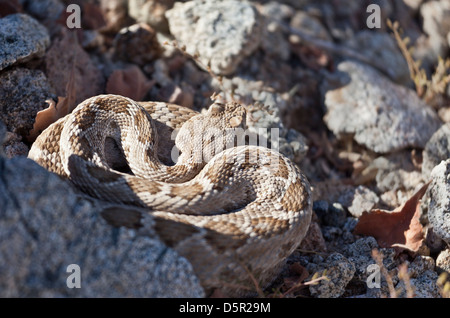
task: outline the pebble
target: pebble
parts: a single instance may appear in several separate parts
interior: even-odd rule
[[[192,55],[199,54],[199,59],[204,66],[210,66],[212,73],[223,75],[230,75],[236,70],[240,62],[257,48],[260,43],[262,25],[259,14],[252,4],[246,1],[231,0],[227,1],[213,0],[196,0],[183,3],[177,2],[172,9],[165,12],[168,20],[171,33],[181,45],[185,46],[188,53]]]
[[[18,13],[16,14],[12,14],[0,19],[0,46],[1,50],[0,59],[0,70],[12,65],[26,62],[34,58],[42,57],[50,43],[50,38],[46,28],[29,15]]]
[[[433,230],[435,234],[448,243],[450,243],[450,158],[445,161],[443,161],[432,170],[431,175],[431,182],[427,191],[430,198],[428,209],[428,216],[430,223],[433,227]]]
[[[416,147],[423,148],[431,136],[440,126],[440,121],[434,111],[421,100],[414,91],[393,83],[387,78],[369,66],[349,61],[339,63],[335,80],[340,83],[340,87],[326,92],[325,99],[326,113],[324,120],[329,129],[338,137],[354,133],[354,140],[369,149],[378,153],[392,152],[409,147]]]
[[[0,118],[4,123],[9,131],[24,136],[26,136],[33,126],[37,112],[48,107],[44,100],[54,97],[52,93],[52,89],[44,73],[39,70],[31,70],[24,68],[18,67],[0,73],[0,96],[3,96],[0,100]]]
[[[440,129],[435,132],[427,143],[423,152],[422,175],[423,173],[424,178],[428,179],[433,168],[437,165],[443,160],[450,158],[450,123],[442,125]]]

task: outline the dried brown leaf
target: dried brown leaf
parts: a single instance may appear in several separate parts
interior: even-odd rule
[[[424,238],[423,233],[423,228],[419,221],[420,213],[420,201],[426,190],[429,184],[426,184],[401,206],[392,211],[387,211],[378,209],[374,209],[369,212],[364,212],[354,230],[354,234],[369,236],[373,236],[381,247],[396,247],[402,250],[409,250],[415,252],[421,247]]]
[[[109,78],[107,83],[106,90],[107,94],[115,94],[125,96],[137,101],[139,101],[143,99],[149,90],[154,84],[156,82],[148,80],[142,71],[136,66],[134,65],[122,70],[117,70],[112,73]]]

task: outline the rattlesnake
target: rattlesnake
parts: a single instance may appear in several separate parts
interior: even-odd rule
[[[238,103],[213,103],[204,115],[177,105],[158,102],[139,102],[117,95],[100,95],[88,99],[76,107],[72,113],[54,123],[41,133],[30,150],[29,157],[47,169],[69,180],[81,191],[95,198],[113,203],[125,208],[109,208],[104,215],[113,225],[143,226],[149,235],[154,235],[190,261],[206,292],[219,288],[228,296],[251,295],[257,286],[265,287],[275,278],[285,261],[305,236],[311,217],[312,202],[309,183],[303,173],[287,158],[272,149],[250,145],[237,145],[236,129],[245,127],[246,109]],[[130,224],[136,211],[145,211],[145,224]],[[177,149],[181,152],[175,165],[172,159]],[[174,145],[172,134],[179,129]]]

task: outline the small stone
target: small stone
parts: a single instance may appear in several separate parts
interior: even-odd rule
[[[0,70],[17,63],[23,63],[35,58],[42,57],[50,43],[50,38],[46,28],[33,18],[28,15],[20,13],[12,14],[0,19]]]
[[[129,19],[127,9],[127,0],[100,0],[100,7],[107,24],[107,29],[112,32],[116,32],[127,25]]]
[[[157,30],[161,32],[167,33],[169,29],[168,26],[168,22],[165,16],[166,11],[171,8],[172,8],[175,1],[173,0],[128,0],[128,9],[129,15],[137,21],[145,23],[149,25]]]
[[[422,175],[423,173],[424,178],[428,179],[433,168],[437,165],[441,163],[441,161],[450,158],[450,123],[442,125],[440,129],[435,132],[427,143],[423,152]]]
[[[450,248],[444,249],[446,250],[441,251],[436,260],[436,267],[440,270],[448,272],[450,275]]]
[[[378,196],[371,190],[364,186],[361,185],[355,188],[350,189],[341,194],[337,201],[344,205],[352,215],[357,218],[361,216],[363,212],[367,212],[371,210],[379,201]]]
[[[433,231],[441,238],[448,243],[450,243],[450,158],[445,161],[443,161],[432,170],[431,175],[431,182],[427,191],[430,198],[428,209],[428,216],[430,223],[433,227]]]
[[[341,254],[337,253],[333,253],[326,258],[326,259],[320,266],[321,270],[326,270],[326,276],[328,279],[319,281],[317,285],[310,285],[309,289],[312,295],[319,298],[336,298],[341,296],[344,292],[347,285],[353,277],[355,270],[354,265]]]
[[[299,249],[303,251],[326,252],[327,250],[324,238],[323,237],[319,224],[316,222],[311,222],[307,233],[305,237],[302,241],[298,248]]]
[[[157,39],[155,31],[151,27],[144,23],[140,23],[122,29],[116,36],[113,43],[114,51],[114,56],[119,59],[127,61],[142,66],[151,62],[159,57],[162,50]]]
[[[420,99],[415,92],[405,87],[397,85],[391,82],[384,76],[369,66],[354,62],[346,61],[337,65],[340,72],[335,79],[342,82],[339,88],[330,90],[325,94],[325,103],[327,110],[324,120],[329,129],[338,137],[350,134],[354,134],[355,141],[378,153],[392,152],[409,147],[416,147],[423,148],[431,136],[440,126],[440,122],[435,112]]]
[[[420,13],[423,19],[423,30],[429,35],[429,42],[436,58],[439,56],[445,56],[448,49],[448,44],[446,38],[447,35],[450,31],[450,2],[447,0],[441,0],[439,1],[430,1],[423,4],[420,9]]]
[[[21,0],[22,4],[28,13],[41,20],[44,20],[49,18],[56,20],[61,14],[65,8],[64,4],[57,0],[38,0],[40,1],[32,0]]]
[[[321,24],[320,20],[303,11],[297,11],[291,20],[290,24],[292,28],[300,30],[306,34],[318,39],[326,41],[331,41],[332,39],[326,28]],[[295,35],[291,35],[289,40],[293,43],[300,43],[301,39]]]
[[[169,23],[170,31],[179,42],[181,46],[185,46],[188,53],[192,55],[197,55],[204,66],[210,66],[212,72],[222,75],[229,75],[233,73],[244,58],[249,55],[259,46],[261,35],[261,24],[259,14],[252,4],[246,1],[195,0],[184,3],[176,2],[173,8],[165,13]]]
[[[53,97],[52,90],[43,72],[36,70],[31,70],[23,68],[14,68],[0,73],[0,96],[3,96],[0,100],[0,118],[5,124],[8,130],[19,135],[26,136],[33,126],[37,112],[44,109],[49,106],[45,102],[45,100]]]
[[[346,220],[346,215],[347,213],[344,207],[340,203],[336,202],[330,205],[327,212],[323,217],[323,221],[325,225],[337,227],[339,227],[343,226]]]

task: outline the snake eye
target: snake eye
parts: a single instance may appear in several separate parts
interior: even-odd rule
[[[234,116],[236,117],[232,117],[229,122],[232,128],[234,128],[238,126],[242,123],[242,117],[240,116]]]

